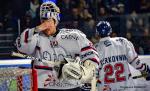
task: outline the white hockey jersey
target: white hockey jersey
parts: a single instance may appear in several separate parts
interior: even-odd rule
[[[124,38],[120,37],[110,38],[111,37],[107,37],[100,39],[100,40],[95,46],[99,54],[100,62],[102,66],[100,68],[99,75],[98,88],[99,90],[97,91],[102,91],[107,88],[108,89],[110,89],[107,91],[133,91],[137,88],[134,88],[135,84],[134,86],[133,80],[130,76],[129,64],[130,64],[135,68],[141,71],[145,71],[146,69],[146,65],[142,63],[140,63],[140,61],[138,58],[138,56],[134,49],[134,48],[131,42]]]
[[[42,59],[56,62],[60,61],[64,61],[64,57],[75,58],[76,56],[80,56],[82,62],[83,62],[88,59],[91,59],[94,63],[98,65],[99,63],[98,53],[97,53],[92,44],[86,37],[87,36],[80,31],[75,29],[60,29],[58,33],[55,35],[51,36],[47,36],[43,33],[42,32],[36,33],[34,35],[34,28],[30,29],[26,29],[16,41],[17,47],[17,49],[21,52],[26,54],[32,56]],[[38,69],[38,88],[53,89],[68,89],[78,87],[81,85],[81,82],[77,80],[72,80],[70,81],[62,79],[61,80],[57,78],[57,71],[53,70],[54,71],[47,70],[49,71],[45,70],[40,69],[39,71]],[[36,62],[35,65],[40,65],[49,66],[51,65],[43,64],[40,62]]]

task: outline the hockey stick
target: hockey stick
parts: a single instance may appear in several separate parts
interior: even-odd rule
[[[96,88],[96,82],[97,84],[96,76],[94,75],[92,80],[91,83],[91,91],[97,91]]]
[[[140,75],[134,76],[131,78],[135,79],[142,78],[142,77],[146,78],[148,74],[146,73],[147,72],[143,73]]]
[[[134,79],[136,79],[144,77],[143,75],[140,75],[132,77]]]
[[[89,91],[97,91],[97,87],[96,86],[97,82],[96,75],[96,69],[95,66],[93,71],[94,71],[93,77],[91,81],[91,90]]]
[[[60,63],[60,61],[54,62],[52,61],[42,60],[38,58],[33,57],[19,53],[16,52],[12,52],[11,55],[12,56],[18,57],[25,58],[29,59],[34,60],[40,61],[46,63],[53,65],[59,65],[65,63],[63,64],[67,63],[65,61],[61,61]]]
[[[65,59],[65,61],[58,61],[56,62],[52,61],[42,60],[38,58],[33,57],[19,53],[15,52],[12,52],[11,55],[12,56],[24,58],[31,59],[33,62],[36,61],[42,62],[43,64],[46,63],[44,64],[49,64],[53,66],[54,67],[44,66],[38,65],[34,65],[34,68],[39,69],[49,70],[53,70],[53,69],[57,71],[59,73],[58,78],[62,77],[61,76],[61,72],[62,74],[61,69],[63,66],[63,65],[67,63]]]
[[[31,59],[32,60],[38,60],[38,58],[33,57],[19,53],[16,52],[12,52],[11,55],[12,56],[23,58]]]

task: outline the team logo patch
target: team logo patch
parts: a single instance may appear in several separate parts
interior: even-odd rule
[[[74,40],[79,40],[79,38],[75,35],[61,35],[61,39],[65,39]]]

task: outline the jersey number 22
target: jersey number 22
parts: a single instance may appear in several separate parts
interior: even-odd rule
[[[122,63],[117,63],[114,66],[110,64],[105,65],[105,67],[104,67],[105,77],[104,77],[104,81],[106,84],[115,83],[115,82],[121,82],[121,81],[125,81],[126,79],[125,76],[121,76],[121,74],[123,74],[124,73],[124,65]],[[113,75],[114,75],[114,76]],[[112,76],[113,76],[113,77]]]

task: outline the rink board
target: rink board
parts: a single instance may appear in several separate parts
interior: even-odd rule
[[[150,81],[146,81],[144,77],[136,79],[134,79],[134,81],[135,85],[139,84],[137,85],[142,87],[144,87],[139,90],[138,89],[134,91],[150,91]],[[139,56],[141,61],[142,62],[147,63],[150,67],[150,55],[141,55],[143,56]],[[132,77],[141,75],[140,71],[136,70],[136,69],[129,65],[132,76]],[[142,85],[139,85],[140,84]]]

